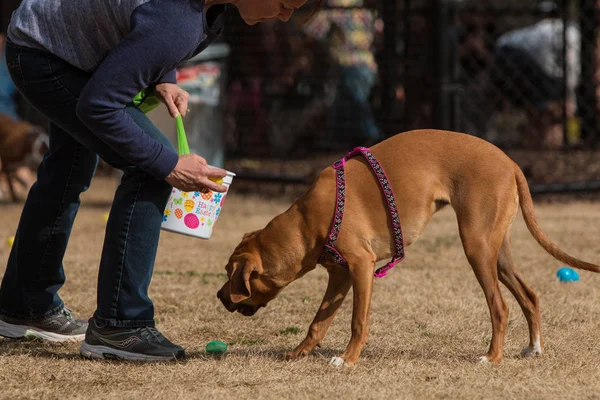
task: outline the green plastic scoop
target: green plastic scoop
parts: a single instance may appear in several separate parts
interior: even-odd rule
[[[140,110],[146,114],[153,110],[161,104],[161,102],[151,91],[144,89],[134,97],[133,102]],[[181,114],[176,117],[176,125],[178,149],[178,154],[183,155],[190,154],[190,151]],[[223,184],[223,178],[216,178],[210,177],[209,179],[214,182],[221,185]]]
[[[153,110],[161,104],[161,101],[148,90],[144,89],[134,97],[133,102],[140,110],[146,114]],[[183,155],[190,154],[190,152],[184,127],[181,115],[180,114],[176,117],[177,131],[178,154]]]

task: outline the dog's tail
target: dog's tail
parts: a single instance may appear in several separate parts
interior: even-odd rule
[[[516,176],[518,191],[520,205],[525,222],[530,232],[537,242],[551,255],[558,260],[572,267],[593,272],[600,272],[600,266],[579,260],[569,255],[562,250],[555,244],[543,233],[538,224],[536,218],[532,199],[527,181],[524,175],[518,166],[516,166]]]

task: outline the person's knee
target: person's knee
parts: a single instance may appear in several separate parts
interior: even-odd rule
[[[73,165],[73,170],[71,173],[71,186],[77,189],[78,192],[82,193],[88,190],[96,171],[99,159],[97,155],[83,148],[83,152],[80,156],[79,162]]]
[[[68,192],[76,196],[89,189],[93,178],[95,174],[99,159],[96,154],[88,150],[82,144],[72,143],[70,147],[65,146],[61,149],[61,153],[47,153],[44,157],[37,171],[37,186],[52,188],[65,187]]]

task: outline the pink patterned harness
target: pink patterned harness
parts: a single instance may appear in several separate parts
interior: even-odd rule
[[[340,231],[344,213],[346,189],[344,166],[347,160],[357,155],[363,154],[377,178],[387,202],[387,207],[390,215],[394,238],[395,251],[392,259],[389,263],[375,271],[374,276],[380,278],[386,276],[387,272],[404,259],[405,255],[403,238],[398,211],[393,191],[385,172],[380,164],[370,152],[368,148],[361,147],[357,147],[343,158],[334,163],[333,167],[336,171],[336,208],[334,218],[327,241],[318,263],[326,262],[328,255],[332,257],[337,264],[348,267],[348,263],[336,248],[335,246]]]

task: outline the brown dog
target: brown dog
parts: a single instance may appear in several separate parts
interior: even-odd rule
[[[13,180],[18,180],[23,186],[27,187],[31,184],[23,181],[16,173],[17,169],[24,166],[32,168],[36,168],[42,160],[43,156],[48,151],[48,138],[45,132],[40,128],[25,121],[19,121],[14,119],[7,115],[0,113],[0,178],[4,178],[7,182],[12,202],[18,201],[13,184]]]
[[[501,362],[508,315],[508,308],[500,290],[499,281],[503,283],[516,298],[527,320],[529,331],[529,345],[521,351],[524,357],[541,354],[543,345],[540,327],[540,312],[538,298],[517,272],[511,256],[509,230],[520,205],[526,225],[537,242],[552,256],[570,266],[600,273],[600,267],[576,259],[566,254],[547,238],[537,224],[527,181],[518,166],[498,148],[483,140],[466,134],[433,130],[420,130],[400,134],[372,147],[371,151],[384,168],[395,193],[406,247],[415,242],[434,213],[449,204],[456,212],[460,235],[466,256],[484,292],[490,312],[493,331],[490,349],[480,361],[496,363]],[[288,284],[314,269],[322,252],[333,219],[336,196],[335,169],[327,168],[320,175],[309,190],[285,212],[275,218],[262,230],[246,235],[233,253],[226,267],[229,279],[217,295],[227,309],[249,316],[268,303]],[[394,249],[389,217],[377,180],[363,157],[355,157],[346,162],[346,210],[337,244],[338,250],[348,262],[348,268],[337,265],[330,259],[322,264],[329,272],[329,282],[321,305],[303,342],[288,355],[293,358],[308,354],[322,341],[337,311],[352,286],[354,296],[350,341],[343,355],[332,360],[335,365],[356,363],[368,336],[369,314],[375,262],[391,258]]]

